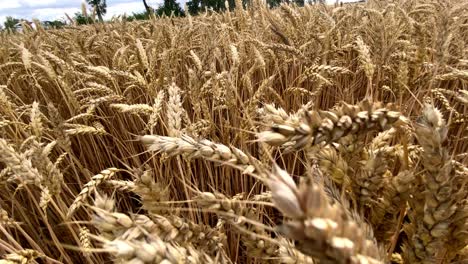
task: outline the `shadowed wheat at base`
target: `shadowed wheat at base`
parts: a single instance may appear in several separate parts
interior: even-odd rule
[[[94,225],[100,230],[102,237],[104,250],[114,255],[117,259],[131,263],[200,263],[204,262],[213,263],[231,263],[222,254],[222,244],[224,239],[223,234],[216,231],[208,227],[204,227],[193,223],[187,223],[183,219],[176,217],[169,219],[162,216],[154,215],[151,219],[147,216],[138,214],[131,216],[121,213],[115,212],[115,201],[104,196],[98,195],[95,202],[95,215],[93,221]],[[214,261],[218,258],[218,262]]]

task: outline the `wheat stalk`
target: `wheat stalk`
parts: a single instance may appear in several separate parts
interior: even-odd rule
[[[344,136],[363,133],[372,130],[376,130],[380,131],[388,129],[396,122],[401,119],[398,112],[388,110],[387,108],[379,108],[378,105],[370,105],[366,106],[365,104],[359,106],[343,104],[343,106],[336,110],[317,112],[318,111],[305,112],[299,124],[282,124],[270,126],[270,130],[258,133],[258,140],[274,146],[282,146],[288,151],[300,149],[312,145],[317,145],[323,142],[326,143],[335,142]]]
[[[208,140],[198,140],[198,141],[187,135],[183,135],[179,138],[160,136],[148,135],[141,137],[141,141],[147,146],[148,150],[158,153],[164,153],[170,156],[180,155],[184,154],[189,158],[204,158],[206,159],[234,165],[241,167],[246,172],[251,172],[255,169],[251,163],[255,161],[239,149],[234,147],[229,147],[222,144],[212,142]]]
[[[89,196],[92,192],[96,191],[96,188],[102,183],[108,180],[114,176],[117,171],[118,173],[118,169],[114,168],[110,168],[102,171],[98,174],[94,175],[89,182],[85,184],[83,188],[70,206],[67,213],[67,218],[70,218],[78,208],[82,206],[85,201]]]

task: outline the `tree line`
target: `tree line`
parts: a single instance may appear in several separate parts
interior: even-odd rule
[[[133,13],[132,15],[124,17],[129,21],[148,19],[152,14],[160,16],[185,16],[185,12],[195,15],[208,9],[216,12],[225,11],[226,7],[225,0],[191,0],[186,3],[188,9],[184,11],[176,0],[164,0],[162,5],[161,5],[156,8],[151,7],[146,0],[142,0],[145,11],[140,13]],[[85,0],[92,8],[93,12],[97,17],[100,22],[104,22],[103,18],[107,12],[107,5],[106,0]],[[15,18],[8,16],[5,21],[3,27],[0,24],[0,30],[3,29],[9,31],[16,31],[22,22],[27,22],[27,20]],[[84,12],[77,12],[72,19],[74,21],[78,24],[91,24],[95,22],[95,19]],[[279,5],[283,2],[292,2],[300,6],[304,5],[305,0],[265,0],[270,7],[275,7]],[[66,25],[65,21],[57,20],[50,21],[43,21],[41,24],[47,28],[60,28]],[[235,0],[227,0],[230,8],[235,8]],[[324,3],[326,0],[307,0],[314,3]],[[245,5],[251,0],[242,0],[243,4]]]

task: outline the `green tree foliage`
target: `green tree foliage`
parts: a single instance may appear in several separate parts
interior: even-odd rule
[[[299,6],[304,6],[305,2],[305,0],[267,0],[267,5],[272,8],[279,6],[282,3],[293,3]]]
[[[195,15],[205,10],[205,8],[211,9],[216,12],[225,11],[225,1],[223,0],[192,0],[187,2],[187,6],[189,14]],[[235,6],[235,0],[228,0],[229,6],[232,10]]]
[[[55,20],[51,21],[44,21],[43,23],[46,28],[51,29],[58,29],[63,28],[66,24],[65,22],[58,20]]]
[[[150,18],[150,14],[146,11],[144,12],[138,13],[134,13],[126,18],[127,21],[144,20],[148,20]]]
[[[208,9],[212,10],[216,12],[221,12],[226,10],[225,4],[225,0],[191,0],[187,2],[188,12],[193,15],[196,15]],[[267,4],[271,7],[277,6],[285,0],[267,0]],[[235,0],[228,0],[230,10],[233,10],[235,7]],[[246,7],[251,0],[242,0],[243,6]],[[305,0],[296,0],[296,3],[302,2],[302,6]]]
[[[106,0],[87,0],[87,3],[93,7],[96,11],[96,13],[100,22],[103,22],[103,16],[105,15],[107,11],[107,7]]]
[[[155,11],[157,15],[161,16],[163,15],[170,16],[172,12],[173,12],[175,16],[184,16],[184,12],[178,3],[174,0],[164,0],[164,3],[158,8]]]
[[[84,16],[81,12],[76,12],[78,13],[75,13],[73,18],[76,22],[79,25],[92,24],[93,22],[92,18]]]
[[[267,3],[269,7],[276,7],[280,5],[282,1],[283,0],[267,0]]]
[[[305,2],[304,0],[294,0],[293,2],[299,6],[304,6]]]
[[[7,16],[5,21],[4,24],[5,30],[12,32],[15,32],[16,30],[16,26],[19,22],[20,24],[20,19],[14,18],[10,16]]]
[[[187,7],[188,10],[185,11],[188,11],[191,15],[195,15],[199,13],[201,6],[201,0],[191,0],[186,3]]]

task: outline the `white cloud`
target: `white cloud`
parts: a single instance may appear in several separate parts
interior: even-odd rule
[[[81,5],[84,0],[0,0],[0,24],[3,24],[6,16],[11,16],[17,18],[22,18],[30,20],[34,18],[41,20],[50,20],[63,18],[66,13],[72,16],[75,13],[81,11]],[[119,14],[143,11],[144,7],[141,0],[107,0],[108,11],[109,17]]]
[[[64,17],[66,13],[72,16],[75,13],[81,11],[81,5],[84,0],[0,0],[0,24],[4,22],[6,16],[11,16],[17,18],[24,18],[30,20],[34,18],[41,20],[47,20],[60,19]],[[141,0],[107,0],[107,13],[105,18],[108,19],[114,16],[126,13],[127,15],[131,15],[133,13],[144,11],[144,6]],[[164,0],[147,0],[148,4],[156,9]],[[178,0],[182,6],[186,0]]]
[[[21,7],[21,5],[19,1],[9,0],[0,0],[0,10],[5,9],[10,9],[17,8]]]
[[[35,7],[52,7],[56,5],[60,2],[79,2],[79,0],[73,1],[67,1],[49,0],[19,0],[22,6]]]
[[[140,12],[144,11],[144,7],[142,3],[143,2],[134,2],[130,3],[121,3],[110,6],[108,3],[107,12],[105,18],[107,19],[117,15],[121,15],[125,13],[125,14],[130,15],[133,13]]]
[[[76,12],[80,12],[81,8],[37,8],[39,9],[34,9],[31,14],[31,18],[36,18],[40,20],[51,20],[62,19],[65,17],[65,13],[72,17]]]

